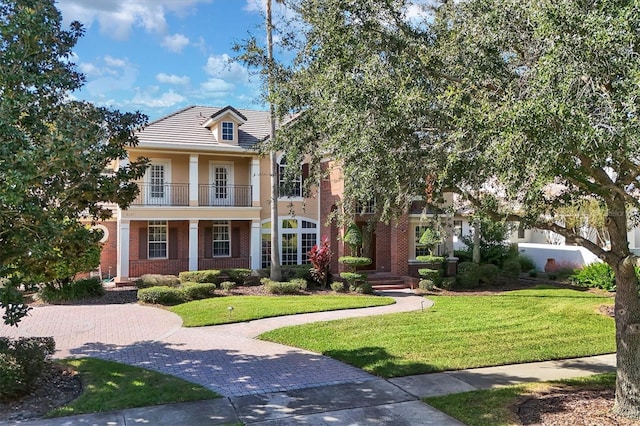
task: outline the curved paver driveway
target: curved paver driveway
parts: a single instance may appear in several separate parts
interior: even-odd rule
[[[228,325],[194,328],[182,328],[180,317],[166,310],[133,304],[121,305],[84,305],[35,307],[18,328],[0,325],[0,335],[10,337],[33,336],[54,336],[56,340],[56,358],[89,356],[137,366],[170,374],[197,383],[226,396],[238,396],[369,380],[376,378],[356,368],[315,353],[274,343],[255,340],[255,336],[268,330],[303,323],[415,310],[430,306],[432,302],[409,293],[389,292],[396,300],[396,304],[378,307],[287,316]]]

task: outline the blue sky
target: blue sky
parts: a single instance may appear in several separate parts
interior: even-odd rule
[[[235,53],[231,50],[233,43],[245,39],[249,33],[264,38],[264,0],[56,0],[66,26],[75,19],[83,23],[86,33],[76,45],[74,61],[85,75],[87,82],[81,91],[71,94],[76,98],[126,111],[140,110],[154,120],[188,105],[231,106],[238,108],[265,109],[260,102],[260,84],[257,76],[251,76],[247,69],[239,63],[227,63]],[[286,13],[278,5],[274,1],[274,12]]]

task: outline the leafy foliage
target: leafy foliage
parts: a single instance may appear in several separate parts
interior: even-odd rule
[[[352,256],[358,256],[362,246],[363,240],[362,234],[358,226],[354,223],[350,223],[347,228],[343,240],[350,248]]]
[[[330,273],[330,265],[333,254],[330,248],[330,243],[328,238],[324,237],[321,241],[320,245],[317,244],[312,247],[308,254],[308,257],[313,267],[310,271],[313,278],[321,287],[325,288],[327,284]]]
[[[267,278],[263,278],[262,281],[264,285],[265,289],[268,293],[280,295],[287,294],[295,294],[302,291],[306,290],[307,286],[306,280],[299,278],[295,278],[289,281],[285,282],[279,282],[273,281]]]
[[[83,33],[82,25],[74,21],[67,30],[62,28],[62,18],[53,0],[11,0],[0,3],[0,91],[2,95],[0,108],[0,276],[5,282],[0,291],[0,308],[4,309],[4,322],[16,325],[27,311],[18,294],[10,289],[37,281],[69,280],[75,273],[74,269],[90,267],[96,257],[84,254],[98,250],[98,233],[86,229],[79,220],[84,217],[88,221],[110,217],[112,213],[103,203],[117,203],[124,208],[128,207],[138,190],[134,180],[142,176],[146,167],[146,159],[131,161],[127,166],[105,173],[105,169],[116,162],[127,158],[126,147],[137,144],[133,131],[146,123],[146,117],[138,113],[122,113],[71,99],[69,93],[80,88],[84,80],[73,62],[73,48]]]
[[[102,296],[105,292],[105,290],[100,279],[96,277],[73,281],[56,287],[49,285],[42,288],[38,293],[40,298],[47,303],[55,303],[82,300],[88,298]]]
[[[615,276],[613,270],[608,264],[600,262],[594,262],[575,271],[569,278],[575,284],[586,287],[598,288],[607,291],[615,291],[616,287],[615,282]]]
[[[180,280],[178,276],[172,275],[150,274],[144,274],[135,281],[136,287],[140,289],[145,288],[157,286],[161,286],[178,287],[180,284]]]
[[[491,264],[482,264],[479,268],[479,281],[484,284],[491,285],[495,285],[497,281],[500,270],[498,266]]]
[[[50,358],[55,349],[55,343],[52,337],[41,337],[21,338],[14,340],[4,337],[0,337],[0,398],[13,398],[27,394],[34,390],[37,381],[42,375],[50,364]]]
[[[187,282],[210,283],[216,283],[219,279],[221,272],[220,270],[200,270],[198,271],[184,271],[179,273],[179,278],[181,283]]]
[[[467,289],[479,287],[480,272],[480,268],[478,264],[471,262],[462,262],[458,264],[458,269],[456,277],[456,286]]]

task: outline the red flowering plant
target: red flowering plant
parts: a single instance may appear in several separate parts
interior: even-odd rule
[[[310,272],[315,281],[323,288],[325,288],[328,282],[329,276],[330,263],[333,255],[328,238],[324,237],[319,245],[318,244],[314,245],[308,253],[309,260],[313,266],[310,270]]]

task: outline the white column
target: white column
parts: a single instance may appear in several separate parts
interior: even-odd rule
[[[252,196],[252,206],[261,206],[260,199],[260,176],[261,178],[260,169],[260,160],[257,158],[253,158],[251,162],[250,172],[251,174]]]
[[[117,268],[115,282],[127,282],[129,278],[129,255],[130,233],[130,224],[129,220],[121,220],[118,222],[117,233]]]
[[[261,227],[259,221],[252,221],[251,228],[251,269],[256,270],[261,268],[261,243],[262,245],[261,236]]]
[[[198,271],[198,220],[190,220],[189,225],[189,271]]]
[[[189,171],[189,206],[198,206],[198,186],[199,182],[198,161],[198,154],[190,154]]]

